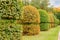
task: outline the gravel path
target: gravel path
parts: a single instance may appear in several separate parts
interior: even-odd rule
[[[58,35],[58,40],[60,40],[60,31]]]

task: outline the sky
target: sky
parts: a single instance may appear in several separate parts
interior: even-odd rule
[[[50,0],[51,5],[53,5],[55,7],[60,7],[60,0]]]

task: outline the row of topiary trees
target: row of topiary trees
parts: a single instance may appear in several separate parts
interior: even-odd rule
[[[20,5],[18,1],[16,0],[7,0],[3,1],[5,0],[0,0],[0,15],[1,13],[0,18],[0,34],[1,32],[0,36],[1,35],[0,39],[2,40],[6,40],[4,39],[9,40],[21,40],[21,36],[22,34],[25,35],[34,35],[39,34],[40,30],[45,31],[51,28],[52,27],[54,27],[59,24],[59,22],[57,18],[52,14],[50,14],[44,10],[40,9],[38,9],[30,5],[24,6],[22,7],[18,5]],[[20,7],[21,7],[21,8],[20,9]],[[22,33],[22,31],[23,31],[23,32]],[[3,36],[2,37],[2,35],[3,35]]]
[[[59,24],[59,20],[56,18],[54,14],[50,12],[50,13],[44,10],[39,9],[41,10],[39,10],[40,16],[40,22],[41,20],[40,29],[43,31],[45,31],[53,27],[55,27]]]
[[[27,34],[27,35],[32,35],[32,34],[35,35],[39,33],[39,30],[41,30],[41,31],[46,31],[46,30],[49,30],[50,28],[55,27],[59,24],[59,20],[53,14],[46,11],[45,10],[39,9],[37,10],[37,9],[35,10],[35,7],[29,5],[28,6],[25,6],[23,7],[23,11],[22,11],[22,20],[23,22],[22,23],[25,23],[25,26],[23,26],[23,33],[25,35]],[[39,26],[34,26],[38,24],[39,25],[40,24],[40,29],[39,29]],[[30,25],[30,24],[34,24],[34,25]],[[39,21],[39,20],[41,20]],[[39,15],[38,14],[39,14]],[[33,20],[32,20],[33,19]],[[21,22],[20,23],[21,23]]]
[[[26,35],[34,35],[39,34],[40,30],[43,31],[49,30],[50,28],[55,27],[59,24],[59,20],[51,13],[48,13],[47,11],[40,9],[38,10],[34,7],[30,5],[26,5],[28,6],[24,6],[22,9],[21,16],[22,20],[21,18],[20,23],[24,24],[23,25],[23,34]],[[18,20],[18,22],[19,22],[19,21]]]

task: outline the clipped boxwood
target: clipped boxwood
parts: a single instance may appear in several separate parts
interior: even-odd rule
[[[49,16],[47,12],[45,10],[39,9],[40,17],[41,24],[40,25],[40,30],[45,31],[49,29],[49,24],[50,26],[49,22],[50,20],[49,21]]]
[[[0,40],[22,40],[22,25],[19,24],[9,23],[11,21],[7,20],[8,21],[10,21],[6,23],[5,19],[4,21],[0,20]]]
[[[0,0],[0,10],[1,18],[4,19],[20,19],[20,14],[21,16],[20,11],[20,6],[18,4],[17,0]]]

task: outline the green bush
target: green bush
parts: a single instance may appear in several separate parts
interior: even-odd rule
[[[22,40],[22,31],[23,33],[22,25],[21,24],[17,24],[16,21],[18,19],[20,19],[20,14],[21,16],[20,11],[20,7],[17,1],[18,0],[0,0],[0,40]],[[9,19],[9,20],[8,21],[8,19]],[[15,20],[14,21],[14,19],[15,19]]]
[[[43,22],[49,22],[49,16],[47,12],[45,10],[39,9],[40,17],[40,21]]]
[[[45,31],[49,29],[49,25],[51,24],[47,23],[51,20],[49,20],[49,16],[48,13],[44,10],[39,9],[40,17],[41,24],[40,25],[40,30]]]
[[[21,16],[20,11],[20,6],[18,4],[17,0],[0,0],[0,10],[1,18],[4,19],[20,19],[20,14]]]
[[[9,22],[8,22],[4,20],[5,21],[0,20],[0,40],[21,40],[22,38],[22,25],[19,24],[9,23],[10,21],[8,19]]]

